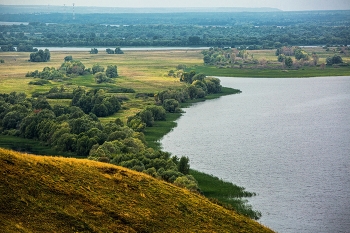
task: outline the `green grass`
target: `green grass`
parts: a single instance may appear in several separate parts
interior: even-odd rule
[[[201,172],[191,169],[190,173],[197,181],[203,195],[211,199],[218,200],[218,202],[222,204],[227,207],[227,203],[229,205],[228,208],[232,208],[254,219],[259,219],[261,216],[261,212],[253,210],[251,206],[247,204],[246,200],[241,198],[247,197],[251,197],[256,195],[255,193],[247,191],[242,187],[240,187],[229,182],[224,181],[214,176]]]
[[[181,113],[167,113],[166,117],[166,121],[155,121],[153,127],[147,127],[144,133],[145,135],[146,141],[148,146],[155,149],[159,149],[161,148],[159,140],[165,135],[171,131],[177,125],[175,121],[181,116]]]
[[[276,69],[245,69],[233,68],[235,69],[229,68],[218,68],[214,66],[195,66],[187,69],[190,70],[194,70],[198,73],[204,73],[209,76],[214,76],[237,77],[252,77],[275,78],[290,78],[307,77],[330,76],[350,76],[350,66],[345,66],[336,68],[334,67],[326,67],[325,69],[321,69],[318,67],[306,67],[296,70],[288,69],[284,70]]]
[[[22,138],[13,136],[4,135],[0,134],[0,147],[3,148],[11,149],[17,151],[34,154],[41,155],[52,155],[70,157],[77,157],[75,154],[66,152],[60,152],[54,149],[44,145],[40,142],[35,140]]]

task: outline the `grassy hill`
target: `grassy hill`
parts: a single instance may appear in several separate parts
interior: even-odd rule
[[[257,222],[216,205],[209,201],[204,197],[186,190],[153,178],[144,174],[113,165],[87,160],[68,158],[40,156],[24,154],[0,148],[0,227],[3,232],[273,232]]]

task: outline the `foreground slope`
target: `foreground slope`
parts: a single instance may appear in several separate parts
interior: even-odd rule
[[[3,232],[273,232],[255,221],[225,209],[212,203],[203,197],[146,175],[113,165],[86,160],[36,156],[14,152],[0,148],[0,227]]]

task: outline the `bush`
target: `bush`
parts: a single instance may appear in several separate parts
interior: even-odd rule
[[[115,65],[110,65],[108,66],[107,67],[106,72],[106,76],[110,78],[114,78],[118,77],[117,66]]]
[[[31,81],[30,80],[29,85],[42,85],[49,84],[51,83],[47,80],[46,80],[41,79],[41,80],[35,81]]]
[[[33,62],[46,62],[50,60],[50,53],[48,49],[45,49],[44,51],[40,49],[38,52],[31,53],[30,56],[30,61]]]
[[[334,55],[333,57],[327,57],[326,62],[327,65],[339,64],[343,63],[342,57],[338,55]]]

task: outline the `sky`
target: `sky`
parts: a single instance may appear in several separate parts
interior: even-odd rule
[[[277,8],[281,10],[288,11],[318,10],[350,10],[350,0],[218,0],[152,0],[57,0],[53,1],[47,0],[0,0],[0,4],[7,5],[54,5],[63,6],[64,4],[67,6],[72,5],[74,2],[76,6],[123,7],[143,8],[146,7],[250,7],[254,8],[267,7]]]

